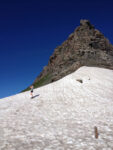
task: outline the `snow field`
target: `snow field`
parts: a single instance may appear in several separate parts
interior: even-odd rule
[[[93,67],[87,67],[83,66],[75,72],[55,82],[34,90],[35,99],[30,99],[30,91],[26,92],[2,99],[0,99],[0,150],[113,150],[113,86],[113,71],[111,70]],[[97,140],[95,136],[94,128],[97,127],[99,135]],[[76,79],[80,79],[84,82],[82,84]]]

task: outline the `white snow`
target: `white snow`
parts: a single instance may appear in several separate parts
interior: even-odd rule
[[[80,68],[75,72],[69,75],[58,81],[34,90],[35,99],[30,99],[30,91],[26,92],[12,96],[6,98],[0,99],[0,150],[113,150],[113,70],[105,69],[94,67],[87,67],[85,66]],[[97,140],[95,137],[94,128],[97,127],[99,135]],[[82,83],[76,80],[81,79],[84,82]]]

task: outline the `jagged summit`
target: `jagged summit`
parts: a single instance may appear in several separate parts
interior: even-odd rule
[[[81,19],[80,22],[80,26],[89,27],[90,28],[94,28],[94,27],[90,22],[89,20],[85,20]]]
[[[68,74],[69,74],[78,69],[79,67],[84,66],[93,66],[102,67],[106,68],[113,69],[113,46],[110,44],[108,39],[104,37],[104,35],[91,24],[90,21],[86,20],[80,20],[80,26],[77,27],[73,33],[69,35],[68,39],[55,49],[54,52],[50,58],[47,66],[45,66],[43,70],[33,83],[35,87],[41,86],[55,81],[59,79],[60,79]]]

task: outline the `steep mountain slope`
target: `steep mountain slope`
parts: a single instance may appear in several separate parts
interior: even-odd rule
[[[55,82],[34,90],[34,99],[30,99],[30,92],[26,92],[2,99],[0,99],[0,150],[98,150],[113,150],[113,94],[112,95],[113,88],[113,72],[112,70],[93,67],[84,67],[86,66],[80,68],[75,72]],[[97,127],[99,135],[97,140],[95,137],[94,129]]]
[[[55,81],[73,72],[79,68],[80,67],[85,65],[86,66],[96,66],[100,67],[109,68],[113,69],[113,46],[109,43],[108,39],[106,39],[102,33],[96,29],[94,27],[88,20],[81,20],[80,22],[80,26],[76,28],[74,32],[69,36],[67,40],[63,42],[61,46],[57,47],[52,55],[49,60],[48,64],[43,70],[33,83],[35,87],[38,87]]]

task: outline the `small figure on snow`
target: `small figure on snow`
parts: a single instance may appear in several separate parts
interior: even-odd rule
[[[30,89],[31,94],[31,98],[33,98],[33,92],[34,86],[32,84],[30,87],[31,91]]]

